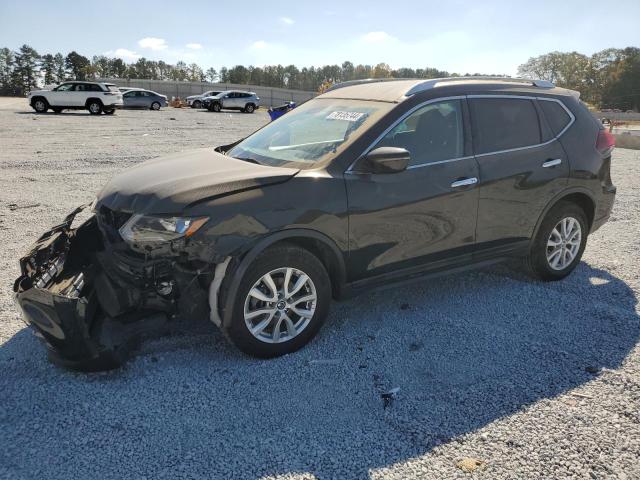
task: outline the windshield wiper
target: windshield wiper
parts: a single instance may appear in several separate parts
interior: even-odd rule
[[[232,158],[248,162],[260,165],[264,165],[255,159],[246,157],[245,157],[232,157]]]

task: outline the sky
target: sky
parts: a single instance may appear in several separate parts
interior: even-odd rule
[[[247,0],[232,2],[142,0],[138,1],[110,0],[98,2],[59,0],[54,1],[32,0],[0,0],[0,47],[18,48],[25,43],[35,48],[40,54],[75,51],[90,58],[94,55],[118,56],[130,63],[141,57],[174,63],[179,60],[198,63],[202,68],[241,65],[293,64],[299,67],[341,63],[346,60],[366,64],[388,63],[391,67],[434,68],[458,73],[516,74],[518,66],[532,57],[553,51],[576,51],[588,54],[610,47],[640,46],[640,0],[595,1],[591,0],[482,1],[448,0],[343,1],[325,2]]]

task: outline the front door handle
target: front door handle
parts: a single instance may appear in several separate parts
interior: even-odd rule
[[[556,166],[561,164],[563,160],[559,159],[551,159],[553,160],[548,160],[543,163],[542,166],[543,168],[547,168]]]
[[[456,181],[451,184],[451,188],[457,188],[476,184],[479,180],[475,177],[470,177],[472,178],[467,178],[459,180]]]

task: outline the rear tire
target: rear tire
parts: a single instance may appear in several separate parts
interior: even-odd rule
[[[302,248],[289,244],[282,244],[268,249],[258,256],[249,267],[241,281],[234,300],[230,324],[223,326],[223,332],[239,349],[249,355],[262,358],[271,358],[294,352],[308,343],[318,332],[325,320],[331,299],[331,282],[326,270],[318,258]],[[269,297],[270,302],[259,300],[260,295],[264,298]],[[276,292],[268,285],[274,285]],[[272,281],[264,281],[268,277]]]
[[[99,115],[103,110],[103,106],[101,102],[97,100],[90,100],[87,104],[87,110],[93,115]]]
[[[589,228],[586,214],[581,207],[571,202],[560,202],[549,211],[543,220],[531,245],[529,254],[525,259],[525,265],[530,274],[543,281],[552,281],[559,280],[569,275],[576,267],[580,261],[586,245]]]
[[[38,113],[46,113],[49,107],[49,105],[46,99],[39,97],[35,99],[34,98],[32,105],[34,110]]]
[[[63,109],[59,107],[53,107],[52,109],[54,113],[59,114],[61,113]]]
[[[115,109],[105,109],[104,112],[104,114],[109,115],[111,115],[115,113]]]

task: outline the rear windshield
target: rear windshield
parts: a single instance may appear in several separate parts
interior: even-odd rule
[[[250,160],[266,165],[279,166],[296,163],[299,168],[310,168],[315,164],[334,157],[394,106],[394,104],[372,101],[336,99],[317,99],[308,102],[290,112],[248,137],[228,152],[229,156]]]
[[[108,90],[111,92],[113,92],[120,93],[120,92],[119,88],[115,85],[107,85]]]

